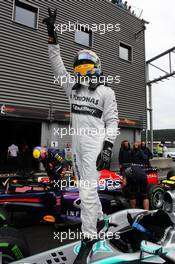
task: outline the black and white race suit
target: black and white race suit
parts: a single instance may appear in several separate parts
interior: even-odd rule
[[[81,203],[81,209],[82,231],[85,234],[92,237],[97,234],[96,226],[97,220],[103,217],[102,207],[97,192],[97,185],[99,174],[96,168],[96,163],[97,157],[102,150],[104,140],[114,143],[115,140],[118,133],[118,116],[117,105],[114,92],[111,88],[100,84],[94,91],[89,90],[87,86],[83,86],[77,90],[72,89],[75,83],[71,76],[66,70],[61,57],[59,44],[55,45],[50,44],[48,48],[49,52],[49,56],[53,72],[56,80],[64,80],[64,83],[60,83],[70,100],[72,116],[72,128],[75,133],[72,133],[72,143],[73,163],[75,174],[80,179],[79,188]]]

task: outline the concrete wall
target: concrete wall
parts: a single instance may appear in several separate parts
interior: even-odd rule
[[[155,167],[159,168],[160,169],[168,169],[174,167],[174,163],[171,158],[155,158],[150,161],[152,166]]]

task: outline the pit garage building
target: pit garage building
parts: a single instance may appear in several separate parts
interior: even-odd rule
[[[117,98],[120,121],[120,136],[118,136],[114,149],[113,164],[115,165],[118,158],[117,154],[122,140],[127,139],[132,143],[137,140],[140,140],[141,131],[146,128],[146,100],[145,77],[145,56],[144,21],[140,19],[126,10],[108,1],[67,1],[7,0],[1,1],[0,24],[1,22],[0,35],[1,50],[0,67],[0,119],[1,135],[0,142],[1,148],[7,148],[13,137],[18,145],[23,139],[31,148],[38,144],[57,146],[61,149],[65,147],[65,144],[71,142],[71,135],[66,135],[61,138],[56,131],[61,128],[68,128],[70,116],[69,111],[70,108],[68,100],[64,92],[58,84],[54,84],[54,80],[48,58],[47,43],[47,31],[45,26],[42,22],[43,18],[47,16],[47,11],[48,7],[58,10],[57,23],[68,25],[72,23],[76,24],[76,30],[67,31],[59,34],[59,42],[61,46],[62,56],[64,62],[68,70],[72,72],[72,64],[74,55],[78,50],[86,48],[91,49],[97,53],[101,59],[104,76],[114,76],[118,81],[109,84],[115,92]],[[114,26],[115,30],[110,26],[106,26],[110,24]],[[94,25],[97,25],[97,30],[94,29]]]

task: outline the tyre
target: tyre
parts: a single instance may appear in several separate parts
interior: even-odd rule
[[[24,238],[21,233],[17,230],[13,228],[9,227],[3,227],[1,228],[0,229],[0,250],[2,253],[2,264],[7,264],[24,258],[29,256],[29,253],[28,246]]]
[[[164,191],[159,185],[149,185],[148,195],[149,197],[150,205],[150,209],[153,210],[160,209],[162,206],[163,205]]]

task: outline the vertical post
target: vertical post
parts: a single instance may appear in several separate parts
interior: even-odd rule
[[[153,154],[153,115],[152,100],[152,85],[150,84],[148,84],[149,92],[149,106],[150,122],[150,149]]]
[[[148,139],[149,141],[148,136],[148,129],[146,127],[145,132],[145,140],[147,147],[148,145]]]
[[[146,101],[147,111],[149,111],[149,107],[148,96],[149,91],[147,89],[147,84],[149,80],[149,64],[146,64],[146,88],[145,86],[146,92]],[[146,145],[148,146],[149,139],[148,134],[148,124],[147,122],[146,133],[145,131],[146,135],[146,139],[145,137]],[[148,118],[148,114],[147,112],[147,116]]]
[[[171,58],[171,52],[169,52],[169,67],[170,73],[172,73],[172,69]]]

